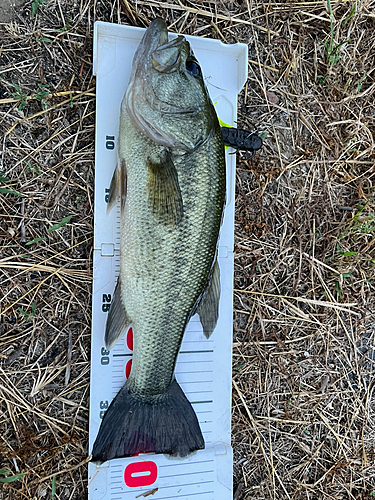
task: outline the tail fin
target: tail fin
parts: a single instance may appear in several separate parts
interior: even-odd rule
[[[126,384],[122,387],[105,414],[92,451],[92,461],[101,463],[110,459],[130,456],[146,452],[164,453],[183,458],[196,450],[204,448],[204,441],[195,412],[176,380],[174,380],[164,395],[146,397],[130,392]]]

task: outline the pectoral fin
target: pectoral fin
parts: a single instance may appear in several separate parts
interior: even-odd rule
[[[216,259],[212,269],[211,276],[207,289],[202,297],[197,310],[203,329],[204,334],[208,340],[214,330],[218,319],[219,311],[220,287],[220,271],[218,263]]]
[[[168,150],[164,149],[163,151],[156,154],[150,155],[148,163],[148,178],[147,185],[148,197],[151,208],[154,215],[158,220],[167,225],[176,225],[181,222],[183,214],[183,203],[178,179],[178,175],[170,154]]]
[[[127,178],[125,161],[122,159],[116,167],[112,177],[109,192],[107,208],[107,216],[116,204],[119,196],[121,197],[121,210],[123,210],[125,204],[126,194],[126,184]]]
[[[109,312],[106,324],[105,339],[105,344],[107,349],[111,350],[114,345],[122,338],[131,322],[126,313],[126,311],[121,298],[121,285],[119,281],[118,281],[115,289]]]

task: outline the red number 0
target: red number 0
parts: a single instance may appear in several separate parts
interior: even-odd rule
[[[157,467],[155,463],[151,461],[146,461],[144,462],[138,462],[132,463],[126,466],[124,473],[124,478],[125,484],[129,487],[135,487],[150,486],[156,481],[157,477]]]

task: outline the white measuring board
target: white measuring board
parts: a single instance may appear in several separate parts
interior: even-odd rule
[[[99,466],[89,463],[89,500],[124,500],[148,497],[157,500],[177,499],[182,500],[228,500],[232,498],[232,450],[230,445],[231,393],[232,314],[235,172],[235,156],[226,151],[227,189],[226,205],[219,240],[218,256],[221,278],[221,291],[218,323],[209,341],[205,338],[197,315],[193,317],[187,327],[176,364],[176,378],[196,412],[205,442],[205,449],[185,459],[173,459],[164,455],[143,454],[133,457],[108,461]],[[119,206],[106,215],[108,189],[117,160],[117,145],[120,105],[129,80],[134,53],[144,33],[143,29],[100,22],[96,22],[94,29],[94,64],[93,71],[96,76],[96,126],[95,193],[94,272],[92,314],[90,412],[89,447],[91,451],[105,411],[122,386],[131,367],[132,337],[130,329],[110,352],[105,349],[104,338],[105,325],[119,270],[120,228]],[[237,115],[237,97],[247,78],[247,46],[243,44],[225,45],[219,41],[186,35],[201,66],[212,101],[221,120],[230,125],[235,123]]]

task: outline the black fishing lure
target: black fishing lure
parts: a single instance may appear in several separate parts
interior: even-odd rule
[[[252,153],[251,159],[255,155],[256,151],[262,147],[262,139],[254,132],[250,132],[246,130],[227,127],[221,127],[223,141],[225,145],[232,147],[237,150],[248,151]]]

